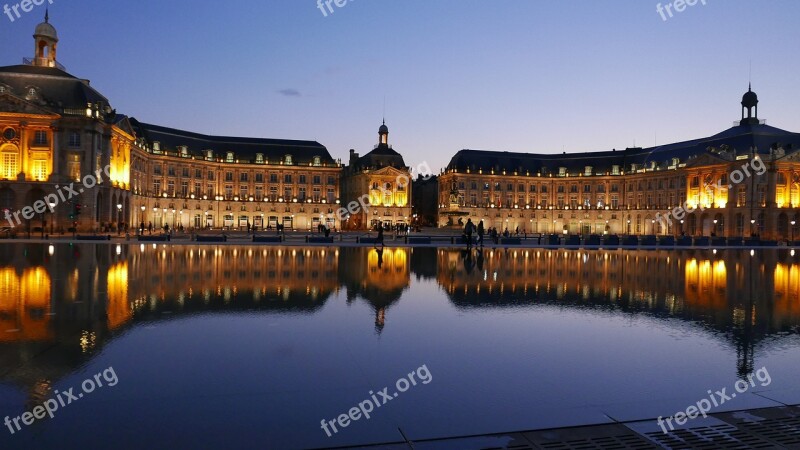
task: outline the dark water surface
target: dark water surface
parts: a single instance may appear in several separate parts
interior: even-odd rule
[[[788,250],[594,251],[500,250],[467,253],[456,249],[386,249],[380,256],[373,248],[304,248],[208,246],[4,245],[0,249],[0,420],[17,417],[72,388],[76,396],[85,380],[105,384],[29,426],[0,425],[0,448],[305,448],[349,445],[502,432],[668,416],[688,406],[763,366],[772,380],[736,397],[714,412],[800,402],[800,258]],[[320,422],[333,420],[386,387],[398,396],[328,437]],[[396,380],[413,372],[418,380],[404,392],[398,392]]]

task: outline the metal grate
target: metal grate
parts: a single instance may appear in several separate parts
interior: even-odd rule
[[[712,426],[689,428],[673,431],[667,434],[660,432],[646,433],[646,436],[666,449],[677,450],[707,449],[712,450],[717,449],[724,450],[768,449],[775,448],[775,444],[756,435],[747,432],[729,424],[721,424]]]

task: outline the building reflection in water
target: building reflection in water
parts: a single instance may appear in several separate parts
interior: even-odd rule
[[[390,320],[390,309],[399,302],[415,279],[436,279],[455,308],[467,309],[529,307],[541,303],[555,303],[564,307],[613,309],[621,313],[677,318],[699,325],[736,347],[739,375],[753,371],[754,354],[768,337],[777,339],[786,332],[797,332],[800,321],[800,265],[789,250],[759,252],[697,250],[665,252],[649,251],[497,250],[418,249],[239,247],[133,245],[129,246],[99,245],[61,246],[7,245],[0,256],[0,360],[9,370],[3,379],[25,385],[33,399],[48,393],[49,386],[96,353],[122,329],[143,322],[189,313],[251,311],[268,314],[314,314],[344,287],[347,303],[363,301],[375,311],[374,330],[380,335]],[[56,342],[60,349],[29,359]]]

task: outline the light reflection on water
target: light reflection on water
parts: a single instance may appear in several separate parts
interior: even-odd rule
[[[119,390],[133,396],[145,389],[157,395],[184,388],[170,377],[191,368],[188,378],[200,386],[226,378],[245,385],[244,366],[290,391],[334,379],[324,394],[315,394],[316,411],[296,412],[318,420],[359,399],[363,393],[348,391],[355,382],[342,373],[348,367],[360,367],[359,388],[372,389],[426,362],[435,376],[426,398],[409,396],[404,405],[367,427],[340,437],[344,443],[379,442],[397,422],[409,421],[404,427],[426,437],[526,429],[565,422],[558,408],[587,408],[587,404],[609,404],[621,397],[630,403],[647,401],[646,388],[672,395],[657,377],[685,377],[687,399],[748,373],[775,354],[784,356],[772,362],[779,371],[788,352],[796,356],[800,321],[800,264],[789,251],[632,251],[407,249],[198,246],[6,245],[0,257],[0,388],[0,405],[35,405],[48,391],[77,377],[84,368],[104,364],[122,368],[132,359],[127,386],[121,382]],[[301,426],[295,416],[266,434],[292,448],[318,444],[317,436],[300,444],[290,436],[315,432],[313,420]],[[514,418],[471,416],[461,409],[491,411],[497,398],[506,400]],[[473,393],[486,385],[487,366],[519,372],[494,376],[498,385],[482,396]],[[571,389],[586,389],[584,396],[598,396],[593,402],[570,402]],[[152,415],[146,403],[129,409]],[[542,406],[536,414],[525,412],[533,401]],[[431,417],[408,414],[423,406]],[[202,361],[204,351],[218,355],[215,361]],[[676,372],[695,368],[694,380]],[[339,345],[320,355],[313,347]],[[621,382],[622,375],[638,371],[638,377]],[[179,414],[197,408],[180,402]],[[443,405],[431,407],[430,396]],[[613,385],[599,388],[598,379]],[[160,373],[165,364],[174,372]],[[153,345],[154,335],[165,340]]]

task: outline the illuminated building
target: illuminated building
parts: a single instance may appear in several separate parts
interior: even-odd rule
[[[389,129],[384,122],[379,129],[379,143],[373,150],[361,157],[354,150],[350,150],[349,165],[344,169],[342,183],[342,206],[348,208],[348,214],[344,216],[344,229],[358,230],[371,229],[382,223],[387,229],[408,224],[412,216],[411,199],[411,176],[410,169],[405,163],[402,156],[388,144]],[[355,204],[359,207],[348,207]]]
[[[0,211],[13,213],[57,191],[57,187],[74,183],[77,192],[84,177],[110,166],[110,175],[102,175],[104,183],[94,188],[75,193],[70,201],[85,206],[77,218],[72,218],[73,206],[60,199],[54,214],[47,210],[21,222],[23,227],[39,227],[69,229],[75,221],[83,228],[110,221],[118,214],[115,204],[122,204],[127,209],[129,196],[128,187],[130,149],[134,139],[124,122],[111,107],[107,99],[90,86],[90,82],[68,74],[55,58],[59,37],[47,18],[37,26],[34,34],[35,53],[33,58],[24,60],[22,65],[0,67]],[[5,219],[0,227],[10,225]]]
[[[52,215],[49,210],[23,222],[24,228],[67,231],[75,224],[78,230],[113,228],[120,223],[135,227],[143,223],[155,226],[242,229],[249,227],[311,230],[321,223],[338,228],[335,211],[340,202],[339,191],[341,164],[333,159],[326,148],[317,142],[250,138],[209,136],[143,123],[115,112],[105,97],[91,87],[88,81],[71,76],[56,60],[57,32],[47,18],[35,31],[35,58],[23,60],[24,64],[0,68],[0,211],[16,212],[58,191],[58,186],[71,186],[76,192],[70,202],[59,201]],[[86,178],[106,168],[108,173],[102,176],[103,185],[85,184]],[[79,214],[75,214],[75,205],[83,206]],[[0,228],[11,225],[3,221]]]
[[[333,159],[326,148],[318,142],[209,136],[141,123],[131,118],[138,141],[132,156],[133,223],[138,225],[142,222],[159,226],[204,228],[247,229],[248,225],[260,229],[273,229],[282,224],[285,230],[315,230],[320,223],[332,228],[339,226],[334,213],[340,202],[339,191],[341,165]]]
[[[745,237],[757,234],[766,239],[789,239],[800,236],[800,152],[800,135],[768,126],[758,118],[758,97],[749,89],[742,99],[742,119],[731,128],[711,137],[661,146],[578,154],[536,154],[463,150],[455,155],[439,179],[439,226],[462,226],[469,217],[476,223],[483,219],[485,226],[536,233],[670,235]],[[673,213],[679,206],[686,214]]]

